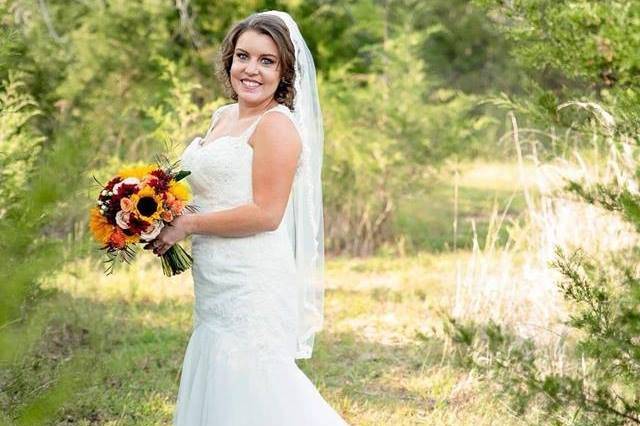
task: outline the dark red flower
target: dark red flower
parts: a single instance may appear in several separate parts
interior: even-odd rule
[[[115,176],[117,177],[112,178],[106,185],[104,189],[108,190],[106,191],[111,191],[115,185],[116,184],[123,180],[120,176]]]
[[[157,169],[153,171],[152,170],[151,175],[155,176],[159,179],[149,184],[154,188],[156,193],[161,193],[167,191],[169,187],[170,182],[172,178],[169,174],[165,173],[162,169]]]
[[[150,224],[150,223],[144,220],[140,219],[137,215],[133,214],[130,217],[129,224],[130,228],[128,229],[134,234],[141,234]]]
[[[128,197],[133,194],[138,192],[138,188],[136,184],[122,184],[119,188],[118,193],[114,193],[114,195],[110,197],[109,207],[105,213],[105,217],[106,216],[110,223],[115,224],[115,216],[120,209],[120,200],[125,197]]]

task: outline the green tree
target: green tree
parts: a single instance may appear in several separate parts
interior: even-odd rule
[[[370,72],[363,74],[354,73],[349,63],[340,70],[334,70],[329,78],[322,82],[323,102],[327,127],[326,165],[324,170],[325,184],[325,202],[330,228],[327,233],[329,249],[335,252],[363,255],[371,254],[385,243],[394,243],[397,237],[391,224],[399,200],[407,194],[419,192],[430,175],[430,171],[445,158],[456,154],[472,156],[495,127],[492,119],[474,110],[478,100],[457,90],[441,88],[439,79],[433,77],[416,52],[430,33],[428,29],[421,32],[412,30],[412,10],[397,11],[393,14],[378,9],[380,22],[374,24],[387,31],[379,44],[366,46],[366,54],[371,59]]]

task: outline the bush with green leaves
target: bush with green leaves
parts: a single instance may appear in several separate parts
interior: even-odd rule
[[[369,256],[386,243],[394,244],[399,237],[391,225],[400,199],[408,194],[417,195],[425,188],[437,167],[447,158],[454,156],[470,158],[486,150],[486,141],[494,136],[498,126],[495,119],[478,108],[479,98],[460,90],[442,87],[442,80],[432,74],[424,60],[417,53],[431,34],[430,30],[417,31],[412,28],[413,18],[409,10],[395,10],[393,17],[388,19],[386,37],[379,44],[366,46],[366,54],[370,59],[370,72],[366,74],[351,73],[352,64],[333,70],[330,76],[321,80],[321,94],[326,126],[325,161],[323,172],[327,234],[327,247],[330,252]],[[386,18],[380,17],[380,29]]]
[[[509,400],[520,415],[531,409],[543,408],[546,418],[554,424],[591,425],[620,425],[640,423],[640,402],[638,391],[640,372],[640,315],[637,310],[640,305],[640,278],[636,266],[640,258],[640,251],[634,250],[629,253],[620,253],[612,258],[600,259],[590,258],[580,251],[569,253],[557,252],[554,265],[563,275],[558,284],[566,301],[573,309],[567,324],[570,330],[562,347],[565,353],[563,362],[551,361],[546,348],[538,347],[532,339],[522,339],[514,332],[496,323],[486,325],[469,322],[462,323],[450,317],[447,323],[447,333],[457,345],[457,356],[469,367],[474,367],[485,373]]]
[[[4,200],[0,206],[0,257],[2,261],[0,274],[0,369],[12,367],[37,342],[47,324],[46,319],[34,320],[32,313],[44,296],[49,295],[40,288],[41,280],[53,273],[74,255],[82,251],[82,245],[75,241],[73,234],[60,233],[58,229],[66,229],[65,215],[80,197],[83,168],[91,152],[87,142],[91,140],[89,131],[76,128],[76,134],[80,139],[48,139],[39,134],[32,121],[38,113],[38,107],[33,98],[23,91],[24,86],[19,79],[12,78],[0,84],[0,163],[5,173],[0,181],[0,196]],[[19,424],[41,424],[68,394],[76,382],[73,376],[61,376],[59,382],[36,397],[23,403],[17,420]]]

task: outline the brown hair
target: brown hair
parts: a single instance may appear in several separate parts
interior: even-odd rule
[[[273,15],[256,13],[235,24],[227,34],[222,42],[217,60],[217,75],[229,96],[234,100],[238,99],[237,93],[233,90],[230,79],[230,72],[236,44],[241,34],[248,30],[252,30],[271,37],[278,48],[281,74],[281,78],[273,98],[279,103],[286,105],[292,111],[295,94],[294,82],[295,78],[295,53],[286,24],[278,17]]]

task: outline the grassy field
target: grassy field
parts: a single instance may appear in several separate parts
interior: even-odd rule
[[[399,232],[407,236],[409,246],[418,251],[438,252],[449,251],[454,248],[454,235],[453,224],[457,214],[457,230],[455,236],[455,248],[471,248],[473,235],[472,222],[475,222],[478,237],[481,241],[486,237],[490,215],[495,205],[500,212],[508,206],[507,219],[515,219],[525,207],[522,187],[534,188],[530,166],[526,166],[522,178],[515,163],[500,163],[474,162],[461,165],[458,180],[452,172],[443,172],[434,184],[425,188],[424,194],[408,196],[400,202],[394,225]],[[502,229],[500,237],[503,241],[506,236],[506,229]]]
[[[326,302],[326,329],[319,335],[314,358],[298,362],[328,401],[353,425],[463,425],[520,424],[491,394],[491,390],[469,373],[451,365],[436,331],[439,327],[438,309],[448,305],[451,294],[448,283],[453,280],[456,256],[441,254],[397,259],[334,259],[328,262],[328,286]],[[191,325],[192,292],[188,275],[169,280],[161,276],[157,268],[152,267],[153,257],[139,261],[149,263],[143,268],[123,268],[114,277],[102,277],[95,262],[85,261],[71,266],[46,286],[57,289],[57,295],[42,307],[41,314],[50,320],[41,344],[3,378],[7,384],[2,391],[3,408],[19,406],[56,381],[62,370],[77,376],[81,382],[76,393],[58,411],[59,424],[149,425],[170,424],[181,364]],[[71,362],[83,367],[70,370],[63,365]]]
[[[318,337],[313,358],[298,363],[329,402],[353,425],[517,425],[525,422],[512,414],[492,389],[471,371],[465,371],[452,362],[442,339],[439,311],[449,309],[455,289],[456,268],[463,264],[469,254],[468,250],[448,251],[444,243],[451,235],[453,196],[447,201],[448,194],[453,194],[451,183],[432,189],[432,198],[414,201],[414,222],[402,226],[416,226],[415,234],[434,240],[433,251],[407,257],[376,257],[364,259],[327,259],[326,327]],[[114,275],[107,277],[101,273],[99,260],[86,259],[69,265],[44,285],[53,295],[33,315],[46,323],[43,338],[10,368],[0,370],[0,410],[7,420],[19,414],[24,404],[51,389],[63,377],[73,377],[74,390],[51,407],[58,414],[56,424],[95,425],[149,425],[170,424],[184,351],[191,331],[193,294],[189,273],[170,279],[163,277],[155,258],[147,253],[132,266],[119,268]],[[473,216],[481,225],[495,197],[503,201],[514,192],[512,166],[486,165],[484,174],[477,172],[483,165],[473,165],[460,180],[459,214],[463,225]]]

